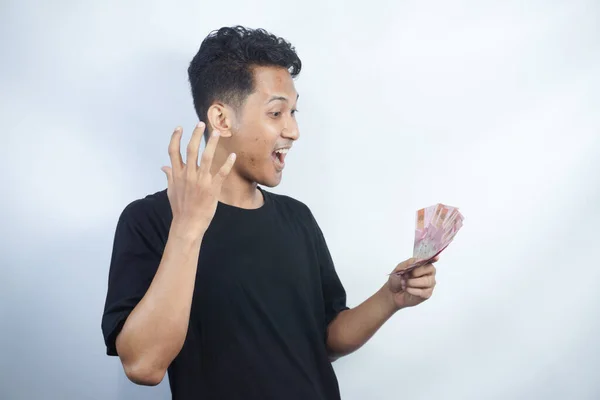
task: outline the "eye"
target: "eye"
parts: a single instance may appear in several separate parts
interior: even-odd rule
[[[299,111],[297,109],[293,109],[291,112],[292,116],[293,116]]]
[[[270,113],[273,117],[278,118],[281,114],[281,112],[279,111],[275,112],[272,112]]]

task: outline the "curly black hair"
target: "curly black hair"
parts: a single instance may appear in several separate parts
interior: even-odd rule
[[[188,73],[195,110],[200,120],[206,122],[208,109],[216,101],[222,101],[237,110],[254,90],[254,83],[252,67],[259,66],[279,66],[287,69],[293,78],[299,75],[301,68],[301,61],[296,53],[295,49],[289,42],[262,29],[252,29],[241,26],[224,27],[210,33],[202,42],[199,50],[190,63]],[[204,136],[208,138],[208,128]]]

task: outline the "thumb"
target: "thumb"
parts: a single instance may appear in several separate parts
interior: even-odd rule
[[[161,169],[165,174],[169,183],[171,182],[172,173],[172,169],[171,168],[167,166],[165,166],[161,167]]]
[[[396,272],[414,269],[422,260],[418,258],[412,257],[398,264],[394,270],[394,272]]]
[[[400,275],[395,274],[391,274],[389,278],[389,289],[390,289],[392,293],[397,293],[401,291],[402,291],[402,281],[407,278]]]
[[[406,268],[411,266],[421,261],[420,259],[413,257],[410,258],[406,260],[399,264],[404,268]]]

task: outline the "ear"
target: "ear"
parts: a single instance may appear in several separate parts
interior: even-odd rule
[[[232,109],[221,103],[213,103],[209,109],[207,113],[209,123],[212,128],[219,131],[221,137],[232,137],[232,129],[234,121],[235,116]]]

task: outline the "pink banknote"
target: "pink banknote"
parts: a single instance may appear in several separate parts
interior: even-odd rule
[[[401,275],[411,271],[420,266],[428,263],[439,254],[451,243],[455,236],[462,226],[464,218],[457,208],[441,204],[436,205],[418,210],[416,214],[414,247],[413,250],[413,257],[420,260],[401,271],[397,271],[396,274]]]

